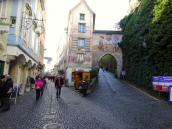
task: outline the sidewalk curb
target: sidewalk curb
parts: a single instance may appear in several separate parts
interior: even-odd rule
[[[161,101],[159,99],[155,97],[144,91],[140,89],[126,81],[122,80],[119,80],[120,82],[127,85],[128,86],[129,86],[143,94],[156,101]]]

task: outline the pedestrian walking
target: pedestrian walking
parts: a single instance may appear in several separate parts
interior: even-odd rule
[[[125,80],[126,78],[126,71],[124,70],[122,70],[121,75],[122,75],[122,79]]]
[[[39,76],[38,77],[37,75],[35,84],[36,94],[36,99],[37,101],[40,97],[41,91],[43,87],[43,82]]]
[[[102,69],[104,73],[105,69],[105,68],[103,67]]]
[[[12,92],[13,88],[13,81],[11,77],[9,77],[11,76],[7,74],[2,80],[1,78],[2,83],[1,81],[1,86],[0,91],[1,89],[0,93],[1,105],[2,110],[0,111],[8,111],[10,108],[10,99],[9,98]]]
[[[118,78],[117,71],[115,68],[114,72],[115,78]]]
[[[61,90],[61,89],[64,84],[64,77],[63,76],[59,76],[59,78],[58,76],[55,82],[56,92],[56,97],[59,98],[60,98]]]
[[[46,82],[45,87],[47,90],[48,86],[48,83],[49,81],[47,77],[45,77],[45,82]]]
[[[41,97],[43,94],[46,83],[45,76],[43,79],[42,77],[43,85],[43,86],[41,90]]]
[[[34,89],[35,81],[33,77],[30,78],[31,84],[31,88]]]

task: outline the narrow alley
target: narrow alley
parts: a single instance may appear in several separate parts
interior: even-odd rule
[[[4,0],[0,0],[0,129],[172,129],[172,36],[172,0],[86,0]]]

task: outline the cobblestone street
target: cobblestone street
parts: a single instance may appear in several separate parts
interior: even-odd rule
[[[115,79],[111,73],[105,72],[100,71],[99,80],[99,85],[94,93],[86,97],[84,97],[79,93],[75,91],[71,88],[63,87],[62,92],[61,98],[57,101],[53,83],[49,83],[48,89],[46,89],[42,98],[37,102],[35,100],[35,92],[33,91],[24,95],[17,100],[17,104],[11,106],[11,110],[7,112],[0,113],[0,129],[172,129],[172,111],[172,106],[167,102],[156,100],[131,87],[124,84]]]

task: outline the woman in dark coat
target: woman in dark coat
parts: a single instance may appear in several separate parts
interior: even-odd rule
[[[5,78],[3,78],[4,83],[3,84],[1,88],[1,94],[2,106],[1,104],[2,108],[2,111],[6,111],[10,109],[10,102],[9,98],[12,92],[13,88],[13,82],[10,76],[9,75],[5,75]]]
[[[61,90],[62,87],[64,83],[64,78],[61,76],[57,78],[55,82],[55,86],[57,91],[56,92],[56,97],[59,98],[60,98]]]

